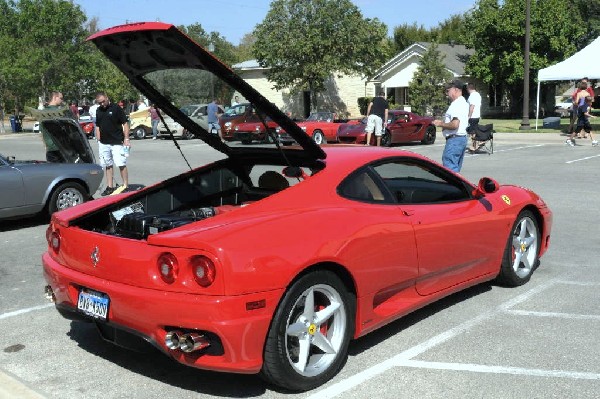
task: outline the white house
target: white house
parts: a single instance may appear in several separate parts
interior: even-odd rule
[[[326,82],[326,91],[317,95],[317,109],[336,112],[340,115],[350,117],[357,117],[361,115],[358,103],[358,97],[372,97],[380,90],[384,90],[388,99],[398,106],[410,109],[410,95],[408,87],[417,69],[424,54],[432,43],[418,42],[410,46],[385,63],[371,78],[365,78],[357,75],[353,76],[332,74],[331,78]],[[266,79],[265,68],[260,67],[256,60],[250,60],[232,66],[245,81],[260,92],[268,99],[286,112],[291,112],[293,116],[302,117],[307,116],[310,110],[310,96],[308,91],[293,95],[287,90],[275,90],[272,83]],[[454,77],[459,78],[467,82],[472,81],[465,74],[465,66],[468,59],[474,52],[463,45],[443,44],[438,44],[439,51],[445,55],[444,62],[447,69]],[[473,81],[484,99],[487,95],[487,88]],[[488,102],[484,101],[482,105],[482,112],[486,109]]]
[[[311,107],[310,100],[310,93],[306,91],[292,95],[288,89],[276,90],[273,83],[266,79],[266,69],[260,66],[256,60],[250,60],[232,66],[237,73],[249,84],[285,112],[291,112],[293,116],[303,118],[308,116]],[[343,117],[356,117],[360,116],[357,99],[366,95],[368,83],[366,77],[333,74],[326,82],[326,91],[317,94],[317,109],[325,111],[332,111]]]
[[[386,97],[396,104],[407,108],[411,105],[409,89],[409,85],[412,80],[414,75],[420,64],[422,57],[432,44],[428,42],[417,42],[407,48],[395,56],[378,69],[370,80],[376,91],[382,90],[386,93]],[[438,44],[438,50],[444,57],[443,61],[447,70],[455,77],[465,81],[465,83],[469,80],[465,73],[465,66],[468,59],[474,52],[463,45],[451,44]],[[483,95],[478,84],[474,82],[477,86],[477,90]],[[375,93],[368,93],[369,97]]]

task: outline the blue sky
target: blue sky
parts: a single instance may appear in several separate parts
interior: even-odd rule
[[[242,37],[253,30],[255,26],[263,20],[269,10],[270,0],[152,0],[74,0],[74,3],[79,4],[89,18],[98,17],[101,29],[128,22],[160,21],[177,25],[188,25],[199,22],[207,32],[216,31],[236,46]],[[427,28],[434,27],[454,14],[463,14],[475,5],[476,0],[423,0],[419,2],[404,0],[353,0],[366,18],[378,18],[388,26],[390,37],[393,32],[393,28],[404,23],[423,25]]]

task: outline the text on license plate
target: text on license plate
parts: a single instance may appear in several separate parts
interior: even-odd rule
[[[84,313],[90,316],[104,320],[107,319],[109,303],[109,299],[107,295],[99,292],[83,288],[79,294],[77,308]]]

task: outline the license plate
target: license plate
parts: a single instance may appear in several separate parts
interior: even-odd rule
[[[103,293],[84,288],[79,293],[77,308],[85,314],[105,321],[107,320],[109,304],[110,301],[108,295]]]

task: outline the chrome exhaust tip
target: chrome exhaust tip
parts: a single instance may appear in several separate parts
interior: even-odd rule
[[[44,295],[45,299],[52,303],[54,303],[56,302],[56,298],[53,292],[53,290],[51,286],[50,285],[46,285],[44,288]]]
[[[196,333],[190,333],[184,335],[180,337],[179,344],[179,348],[184,352],[188,353],[206,348],[206,347],[210,346],[210,341],[200,334]]]
[[[174,350],[179,349],[180,345],[180,340],[184,333],[178,330],[173,330],[168,332],[167,332],[165,336],[165,344],[170,350]]]

